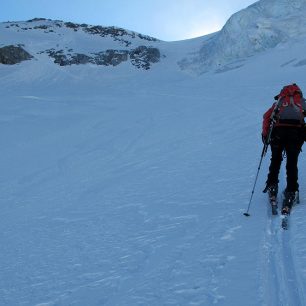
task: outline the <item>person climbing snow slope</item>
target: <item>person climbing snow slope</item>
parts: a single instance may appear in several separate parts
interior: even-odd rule
[[[262,140],[266,144],[272,120],[274,122],[269,144],[270,144],[272,155],[265,189],[263,191],[264,193],[268,192],[270,198],[276,198],[278,193],[279,173],[282,161],[285,155],[287,159],[286,166],[286,187],[284,191],[284,198],[282,206],[282,215],[289,215],[293,205],[299,196],[298,171],[298,159],[304,140],[304,118],[306,115],[306,103],[301,90],[296,83],[290,85],[284,86],[280,93],[275,98],[276,102],[271,107],[263,116]]]

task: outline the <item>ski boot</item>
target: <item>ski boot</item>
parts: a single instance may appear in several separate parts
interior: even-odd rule
[[[278,208],[277,204],[277,200],[278,186],[277,184],[273,184],[269,185],[267,183],[267,185],[263,191],[264,193],[268,193],[269,201],[269,202],[271,206],[272,211],[272,215],[276,215],[278,214],[277,209]]]
[[[268,183],[263,191],[263,193],[268,193],[270,199],[272,197],[277,197],[278,190],[278,186],[279,185],[275,184],[268,185]]]
[[[290,213],[291,209],[295,202],[296,198],[296,192],[291,192],[285,191],[284,193],[284,197],[282,209],[282,215],[290,215]]]

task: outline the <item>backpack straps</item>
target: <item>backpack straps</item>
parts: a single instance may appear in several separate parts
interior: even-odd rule
[[[290,95],[289,99],[290,97],[290,106],[294,107],[295,106],[294,101],[293,95]]]
[[[280,97],[279,95],[278,100],[276,103],[273,111],[270,118],[271,121],[274,121],[275,124],[278,118],[277,117],[278,113],[279,114],[281,106],[282,106],[282,101],[283,97]]]

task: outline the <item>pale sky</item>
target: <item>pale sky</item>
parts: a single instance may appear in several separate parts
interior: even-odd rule
[[[0,13],[0,22],[9,21],[22,21],[31,19],[37,17],[97,25],[108,26],[117,26],[168,41],[181,40],[200,36],[220,30],[230,16],[234,13],[257,1],[251,0],[1,0]]]

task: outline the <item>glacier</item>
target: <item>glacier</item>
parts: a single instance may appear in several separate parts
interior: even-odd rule
[[[306,4],[306,0],[295,0],[297,1],[285,0],[278,1],[272,0],[263,0],[255,3],[233,15],[219,32],[215,33],[210,39],[203,43],[201,48],[193,55],[187,57],[180,61],[180,66],[184,69],[191,71],[197,74],[201,74],[210,70],[225,71],[229,69],[234,69],[241,66],[250,57],[267,50],[287,44],[294,44],[304,39],[306,35],[306,23],[305,18]]]

